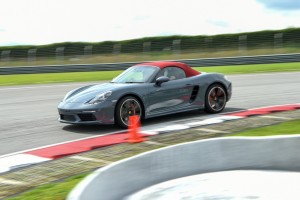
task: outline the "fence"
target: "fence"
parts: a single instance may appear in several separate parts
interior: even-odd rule
[[[300,28],[275,31],[266,31],[238,34],[231,34],[211,36],[179,36],[159,37],[145,38],[125,41],[113,42],[89,43],[66,43],[38,46],[30,46],[0,47],[0,66],[15,66],[61,64],[99,63],[125,62],[129,62],[147,60],[159,60],[205,58],[210,57],[226,57],[271,54],[296,53],[300,53]]]
[[[124,63],[113,63],[91,64],[64,65],[40,66],[28,67],[24,66],[20,67],[0,67],[0,75],[19,74],[26,74],[49,73],[74,72],[100,71],[105,71],[122,70],[126,69],[131,66],[136,64],[140,62],[126,62]],[[177,60],[175,61],[183,62],[193,67],[206,66],[234,65],[253,64],[273,63],[296,62],[300,62],[300,54],[283,54],[281,55],[273,55],[253,56],[233,57],[219,58],[197,59]]]

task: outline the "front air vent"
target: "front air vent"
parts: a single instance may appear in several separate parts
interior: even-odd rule
[[[74,122],[76,119],[74,115],[70,115],[60,114],[60,119],[63,120],[67,121]]]
[[[199,86],[194,86],[193,89],[190,100],[190,103],[192,103],[196,98],[198,94],[199,88]]]
[[[96,118],[93,114],[87,113],[83,114],[78,114],[79,117],[81,121],[96,121]]]

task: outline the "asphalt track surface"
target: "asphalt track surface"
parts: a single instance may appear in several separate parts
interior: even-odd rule
[[[0,156],[3,155],[25,150],[39,147],[97,135],[105,134],[110,132],[119,131],[120,129],[112,125],[75,126],[73,125],[62,124],[57,121],[58,115],[56,107],[65,94],[72,89],[89,84],[91,83],[62,83],[62,84],[15,86],[4,86],[0,87]],[[233,95],[224,112],[236,111],[237,110],[284,104],[300,103],[300,72],[292,72],[290,73],[249,74],[247,75],[233,75],[228,77],[233,83]],[[195,111],[174,115],[172,115],[146,120],[142,126],[148,126],[160,123],[166,123],[178,120],[201,116],[209,116],[205,113],[200,111]]]

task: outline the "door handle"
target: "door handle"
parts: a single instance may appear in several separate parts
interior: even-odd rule
[[[187,84],[184,86],[192,86],[192,84]]]

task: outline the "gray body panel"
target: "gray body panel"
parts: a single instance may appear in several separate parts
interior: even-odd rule
[[[119,100],[124,97],[130,95],[134,96],[140,100],[144,109],[144,119],[165,115],[205,108],[205,95],[208,87],[215,83],[219,83],[223,85],[227,93],[227,102],[231,97],[231,82],[225,79],[224,75],[215,73],[202,73],[198,75],[181,79],[168,81],[159,86],[152,82],[150,83],[107,83],[103,84],[86,86],[72,91],[68,93],[68,97],[58,105],[58,109],[60,116],[59,122],[74,124],[111,124],[115,123],[114,116],[116,106]],[[106,91],[112,91],[112,95],[107,98],[104,102],[97,104],[86,104],[86,102],[99,94]]]

